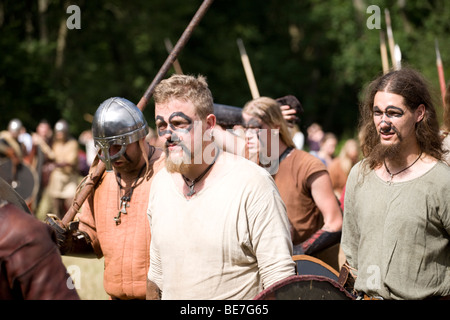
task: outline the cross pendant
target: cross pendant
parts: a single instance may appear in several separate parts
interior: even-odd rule
[[[391,173],[390,176],[389,185],[392,185],[393,176]]]
[[[126,207],[129,207],[128,201],[123,199],[121,201],[121,208],[119,212],[122,213],[127,214]]]
[[[119,211],[116,217],[113,218],[116,223],[116,225],[119,225],[121,222],[121,217],[120,219],[121,213],[121,211]]]
[[[188,197],[189,195],[189,197],[195,194],[196,193],[194,189],[194,185],[190,185],[192,186],[189,186],[190,190],[187,194]]]

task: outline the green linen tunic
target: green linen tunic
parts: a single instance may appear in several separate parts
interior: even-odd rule
[[[348,179],[345,193],[343,233],[341,242],[342,248],[350,265],[357,270],[358,277],[355,283],[355,289],[372,296],[378,296],[388,299],[421,299],[437,296],[450,295],[450,168],[440,161],[427,172],[418,178],[409,181],[390,184],[380,179],[373,170],[366,175],[361,175],[361,161],[352,170]]]

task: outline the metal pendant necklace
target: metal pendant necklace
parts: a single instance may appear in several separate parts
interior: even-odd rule
[[[220,152],[220,150],[216,149],[216,153],[215,157],[212,162],[196,179],[192,180],[189,179],[182,174],[182,177],[185,183],[189,188],[190,190],[187,194],[187,196],[191,197],[192,196],[197,192],[194,190],[195,184],[201,180],[211,168],[214,164]]]
[[[120,196],[122,189],[126,190],[124,189],[126,188],[122,186],[121,181],[121,177],[120,173],[116,173],[116,180],[119,186],[119,193],[120,201],[118,215],[113,218],[118,226],[121,222],[121,214],[127,214],[126,208],[130,206],[129,203],[131,199],[134,189],[138,186],[138,182],[141,175],[143,171],[146,166],[146,164],[144,164],[141,168],[136,178],[132,184],[129,191],[127,192],[121,197]],[[152,152],[149,153],[148,159],[150,160],[152,156],[155,151],[155,149],[152,145]]]
[[[392,183],[393,177],[405,171],[410,168],[419,160],[422,155],[422,151],[421,151],[417,159],[408,166],[401,170],[396,173],[391,173],[389,169],[386,164],[385,159],[384,160],[384,165],[387,172],[390,176],[390,180],[388,182],[390,186]]]

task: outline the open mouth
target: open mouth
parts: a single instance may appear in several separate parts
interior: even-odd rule
[[[395,133],[393,132],[380,132],[380,136],[383,140],[384,139],[388,140],[389,139],[393,136],[394,136]]]

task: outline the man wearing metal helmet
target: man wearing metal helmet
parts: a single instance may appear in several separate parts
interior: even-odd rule
[[[123,98],[114,97],[103,102],[95,113],[92,125],[92,131],[99,159],[105,163],[106,170],[93,192],[86,200],[80,212],[77,216],[78,228],[71,226],[70,236],[67,231],[59,232],[61,253],[67,255],[95,253],[98,258],[104,257],[104,289],[114,299],[145,299],[146,283],[146,273],[149,267],[150,230],[145,212],[147,208],[148,196],[153,175],[165,164],[161,159],[162,151],[148,144],[145,139],[149,131],[147,123],[141,111],[131,102]]]
[[[8,129],[0,132],[0,158],[9,158],[15,166],[22,162],[23,157],[26,153],[26,149],[24,145],[19,140],[20,131],[23,127],[22,122],[18,119],[15,118],[10,121],[8,125]]]

